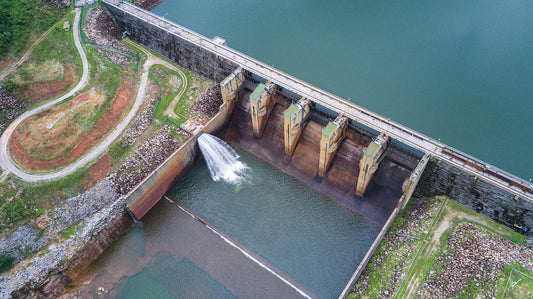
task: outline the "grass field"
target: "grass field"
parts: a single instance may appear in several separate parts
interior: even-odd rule
[[[524,264],[533,263],[533,253],[531,249],[522,256],[506,256],[515,250],[529,250],[521,244],[525,241],[522,235],[498,224],[471,211],[451,200],[444,201],[440,198],[422,200],[413,198],[409,204],[400,214],[378,248],[350,294],[350,298],[410,298],[441,297],[480,298],[488,297],[507,298],[524,298],[523,294],[533,294],[530,277],[533,276],[531,272],[524,268]],[[474,265],[498,269],[491,266],[492,258],[462,256],[463,252],[468,252],[471,242],[492,244],[489,250],[480,250],[480,255],[498,254],[500,259],[510,264],[494,272],[484,270],[479,273],[471,273],[470,268],[462,268],[456,272],[450,272],[453,265],[450,261],[456,259],[465,259],[480,258],[480,262]],[[456,277],[442,285],[440,279],[447,276]],[[466,241],[458,243],[458,237]],[[424,200],[423,209],[418,209]],[[454,280],[454,289],[449,286]],[[445,293],[452,288],[454,293]],[[486,253],[498,249],[497,253]],[[413,216],[424,220],[413,219]],[[409,228],[414,223],[414,227]]]

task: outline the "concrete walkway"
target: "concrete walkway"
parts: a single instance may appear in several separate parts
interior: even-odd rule
[[[509,183],[509,180],[519,185],[533,187],[531,183],[526,181],[448,146],[442,143],[387,118],[339,97],[281,71],[269,65],[248,56],[226,46],[221,45],[212,40],[179,25],[173,23],[161,17],[126,2],[117,2],[113,0],[102,0],[107,5],[114,6],[128,13],[145,20],[172,34],[176,35],[237,65],[274,83],[335,111],[341,112],[349,118],[369,127],[382,132],[399,141],[438,158],[464,171],[480,178],[502,189],[531,201],[533,201],[533,193],[523,191],[519,187]],[[477,164],[491,169],[491,173],[473,166]]]
[[[87,84],[89,77],[89,68],[87,58],[80,42],[79,29],[80,8],[76,8],[76,14],[74,22],[73,30],[75,46],[82,60],[83,74],[78,84],[65,95],[53,101],[49,102],[30,111],[24,113],[11,123],[0,138],[0,166],[4,171],[9,172],[25,181],[32,182],[51,180],[57,179],[68,175],[83,167],[106,151],[113,141],[118,138],[137,113],[142,104],[148,80],[148,71],[149,63],[152,63],[151,54],[144,66],[134,105],[127,115],[115,129],[99,144],[89,152],[73,163],[57,171],[43,174],[32,174],[18,167],[12,159],[8,150],[8,143],[16,127],[25,119],[44,110],[48,109],[61,102],[73,96]]]

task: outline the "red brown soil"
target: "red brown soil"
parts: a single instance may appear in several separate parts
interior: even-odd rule
[[[11,62],[12,61],[6,58],[2,59],[4,60],[0,60],[0,72],[1,72],[6,68],[8,67]]]
[[[14,135],[10,142],[10,150],[12,155],[19,165],[26,169],[34,171],[39,171],[55,169],[68,165],[73,161],[79,158],[90,149],[107,136],[120,121],[122,116],[127,110],[133,97],[134,88],[132,80],[124,79],[121,84],[117,92],[117,96],[113,99],[113,103],[110,112],[99,119],[93,129],[86,135],[80,137],[69,156],[45,161],[32,159],[24,147],[20,144],[18,139]]]
[[[96,181],[97,181],[103,178],[113,167],[113,159],[107,154],[105,154],[98,160],[96,164],[92,166],[90,170],[90,174],[91,180]]]
[[[65,65],[65,75],[64,80],[60,81],[36,82],[27,84],[27,87],[22,90],[17,90],[17,94],[18,93],[28,98],[32,102],[37,102],[54,97],[60,94],[65,91],[74,81],[73,65]]]

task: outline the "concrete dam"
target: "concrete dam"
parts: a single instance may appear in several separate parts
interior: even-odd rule
[[[412,195],[421,196],[446,195],[466,207],[496,221],[524,234],[530,243],[533,237],[533,187],[530,183],[448,146],[291,76],[228,47],[222,38],[209,39],[126,2],[103,0],[106,6],[128,37],[183,67],[220,84],[224,101],[218,114],[203,128],[203,132],[214,133],[250,152],[333,199],[348,209],[382,225],[381,231],[340,296],[345,296],[358,277],[395,217]],[[191,138],[127,196],[129,208],[137,218],[141,218],[165,193],[172,185],[191,169],[199,155],[196,135]]]

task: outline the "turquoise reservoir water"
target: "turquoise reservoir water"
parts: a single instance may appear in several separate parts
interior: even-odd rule
[[[169,191],[171,195],[260,258],[279,270],[282,276],[302,287],[306,293],[323,298],[336,298],[345,286],[378,233],[380,228],[377,224],[350,212],[331,200],[317,193],[269,165],[242,151],[237,151],[249,168],[245,174],[246,180],[239,186],[212,181],[204,159]],[[286,298],[300,295],[285,283],[253,262],[206,228],[203,224],[183,212],[175,205],[163,199],[142,219],[142,224],[136,226],[91,266],[90,270],[80,278],[71,292],[82,296],[96,296],[99,287],[105,289],[108,297],[131,298],[217,298],[240,297]]]
[[[199,0],[195,1],[165,0],[152,11],[208,37],[220,36],[226,39],[229,46],[327,90],[419,131],[523,178],[533,178],[533,159],[530,152],[533,144],[533,1],[389,1],[293,1],[273,0],[269,1]]]
[[[169,191],[170,194],[249,249],[266,260],[298,283],[322,298],[337,297],[340,293],[357,267],[379,231],[379,226],[363,217],[355,215],[331,200],[308,188],[289,176],[239,150],[240,157],[250,168],[246,176],[248,180],[238,187],[222,182],[212,182],[204,160]]]

